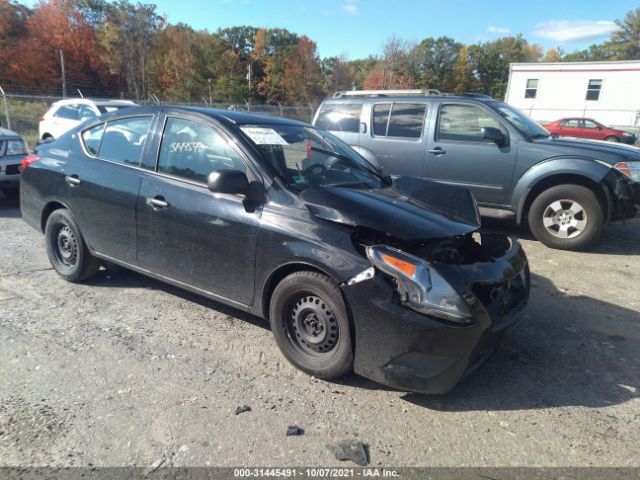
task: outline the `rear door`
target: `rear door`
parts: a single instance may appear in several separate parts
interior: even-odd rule
[[[238,195],[215,194],[208,190],[206,183],[209,172],[222,169],[240,170],[246,172],[251,180],[257,181],[246,160],[223,130],[203,119],[178,115],[170,115],[165,119],[163,133],[158,146],[146,161],[151,170],[143,176],[137,201],[137,260],[142,268],[217,296],[245,305],[250,304],[253,298],[255,255],[260,210],[245,207],[244,198]]]
[[[374,153],[385,174],[421,177],[424,173],[425,149],[425,142],[424,127],[428,112],[426,101],[382,101],[368,105],[365,114],[370,116],[370,131],[361,135],[361,146]]]
[[[560,125],[559,136],[580,137],[582,133],[581,124],[580,119],[565,119]]]
[[[135,206],[141,179],[140,161],[148,148],[147,137],[154,119],[154,115],[141,115],[130,117],[120,118],[88,128],[81,133],[81,142],[71,151],[72,159],[64,166],[65,180],[68,191],[69,206],[80,227],[84,237],[92,248],[99,253],[130,264],[135,264]]]
[[[354,101],[346,103],[323,102],[314,121],[314,125],[322,129],[329,131],[340,138],[351,146],[360,146],[360,135],[361,129],[365,127],[361,122],[362,102]]]
[[[451,101],[440,103],[435,121],[432,121],[428,139],[428,148],[425,172],[426,177],[442,182],[466,187],[470,189],[480,203],[501,205],[511,190],[512,180],[517,158],[517,145],[509,140],[509,132],[495,113],[482,105]],[[493,142],[482,140],[484,126],[500,129],[508,140],[508,144],[501,148]]]

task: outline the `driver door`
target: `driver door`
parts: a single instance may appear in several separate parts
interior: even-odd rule
[[[226,194],[213,194],[207,187],[207,177],[213,170],[230,169],[243,171],[253,178],[246,161],[221,130],[194,119],[169,116],[166,120],[156,162],[146,162],[156,167],[143,176],[137,201],[137,261],[142,268],[176,281],[243,305],[249,305],[253,297],[255,254],[260,210],[246,211],[242,196]]]

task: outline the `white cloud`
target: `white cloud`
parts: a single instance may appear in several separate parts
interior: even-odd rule
[[[504,27],[500,27],[491,25],[487,28],[487,32],[491,33],[504,34],[510,34],[511,32],[510,28]]]
[[[533,35],[541,38],[558,42],[569,42],[589,40],[593,40],[608,36],[619,27],[613,21],[605,20],[548,20],[536,24],[534,28]]]
[[[359,13],[358,5],[357,4],[357,0],[346,0],[344,4],[342,6],[342,10],[347,13],[353,15],[358,15]]]

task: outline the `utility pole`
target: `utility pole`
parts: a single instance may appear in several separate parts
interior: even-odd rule
[[[210,78],[208,78],[208,82],[209,100],[209,106],[213,105],[212,104],[212,94],[211,85],[212,79]]]
[[[250,98],[251,98],[252,80],[252,67],[250,63],[248,66],[248,72],[247,77],[248,81],[249,93]]]
[[[61,73],[62,77],[62,91],[63,97],[66,97],[67,95],[66,78],[65,74],[64,57],[63,51],[61,48],[60,50]]]

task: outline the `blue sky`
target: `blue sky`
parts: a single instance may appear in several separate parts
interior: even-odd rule
[[[157,0],[140,0],[144,3],[156,3],[159,13],[166,13],[171,23],[184,22],[197,29],[216,30],[220,27],[246,24],[255,26],[280,27],[308,36],[317,42],[320,56],[330,56],[344,54],[351,60],[379,53],[385,40],[393,35],[417,41],[429,36],[448,35],[466,44],[494,39],[504,35],[522,33],[528,41],[538,43],[547,48],[561,46],[568,51],[580,49],[607,38],[613,26],[613,20],[621,18],[629,11],[639,6],[637,0],[537,0],[531,1],[465,0],[432,1],[428,0]],[[26,0],[26,4],[34,4],[36,0]]]

